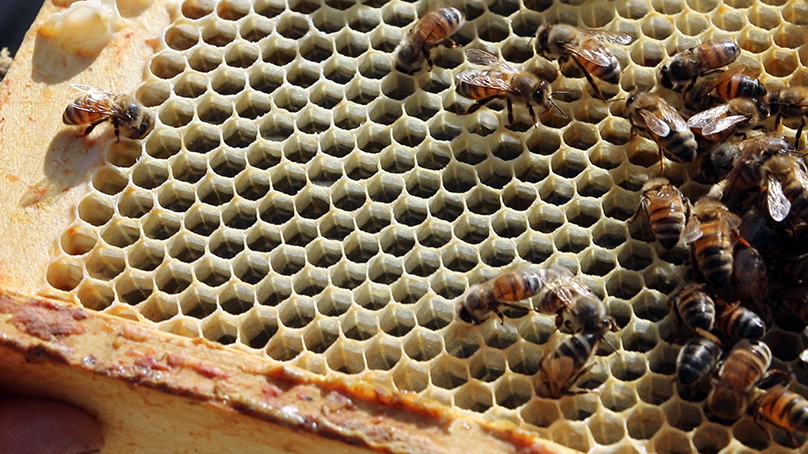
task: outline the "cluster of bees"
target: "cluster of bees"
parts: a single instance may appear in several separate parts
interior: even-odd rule
[[[803,154],[796,151],[808,111],[808,87],[789,87],[770,90],[740,66],[731,66],[741,53],[739,46],[728,40],[712,40],[674,55],[660,70],[657,79],[664,90],[632,90],[624,103],[633,131],[657,143],[662,166],[664,159],[690,165],[697,182],[713,185],[708,193],[693,203],[665,178],[652,179],[643,187],[640,207],[631,221],[668,251],[683,242],[690,248],[692,268],[668,301],[681,323],[677,341],[684,343],[677,359],[677,376],[683,396],[707,380],[713,384],[706,401],[708,415],[723,422],[731,422],[749,413],[787,431],[808,432],[808,399],[787,389],[789,376],[784,371],[770,370],[772,352],[761,340],[777,312],[792,312],[808,324],[808,244],[801,242],[808,225],[808,172]],[[502,318],[500,307],[526,307],[518,302],[533,297],[532,310],[556,315],[556,325],[574,333],[542,360],[536,392],[543,397],[557,398],[571,391],[606,332],[618,329],[599,299],[564,267],[533,268],[521,266],[472,287],[459,298],[459,318],[476,325],[495,314]],[[461,71],[456,76],[456,92],[477,102],[465,113],[471,113],[496,98],[507,100],[508,122],[513,122],[513,101],[524,103],[536,123],[534,104],[566,114],[553,100],[564,92],[553,92],[548,82],[480,49],[467,49],[467,61],[484,68]],[[578,65],[598,98],[605,100],[595,79],[618,84],[622,70],[607,44],[629,45],[631,37],[621,33],[580,29],[564,24],[542,24],[535,35],[535,52],[545,58]],[[411,74],[421,69],[425,60],[432,67],[429,49],[437,45],[452,45],[450,36],[465,22],[461,10],[449,7],[432,7],[420,18],[397,50],[397,69]],[[783,119],[800,123],[792,146],[778,129]],[[685,109],[676,110],[659,92],[678,95]],[[680,336],[685,329],[691,339]]]

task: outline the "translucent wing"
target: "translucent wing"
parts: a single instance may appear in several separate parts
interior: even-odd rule
[[[94,95],[113,97],[117,96],[117,94],[96,87],[83,84],[71,84],[70,86],[75,90],[85,94]]]
[[[682,116],[666,102],[661,99],[658,105],[663,119],[672,130],[677,131],[682,131],[687,129],[687,124]]]
[[[491,66],[500,70],[505,73],[514,74],[518,73],[519,69],[509,63],[490,53],[479,49],[467,49],[466,54],[467,58],[470,63],[486,66]]]
[[[722,217],[723,221],[729,230],[735,230],[739,228],[742,222],[742,220],[740,216],[727,210],[725,210]]]
[[[704,234],[700,227],[698,219],[694,216],[687,222],[683,236],[685,243],[691,243],[695,241],[700,238]]]
[[[601,30],[580,30],[580,32],[598,39],[602,41],[617,44],[627,45],[631,43],[633,39],[630,35],[624,33]]]
[[[702,135],[708,135],[717,134],[732,129],[736,125],[745,121],[749,120],[749,117],[745,115],[734,115],[721,118],[710,124],[702,128]]]
[[[101,115],[113,116],[119,113],[119,109],[114,101],[116,95],[110,92],[85,85],[70,85],[75,89],[83,93],[83,95],[71,101],[70,105],[73,109],[80,110]]]
[[[495,89],[505,93],[516,94],[516,93],[511,87],[507,80],[503,79],[503,77],[507,78],[508,75],[494,69],[488,69],[486,70],[470,70],[461,72],[456,76],[457,80],[471,85]]]
[[[705,85],[701,91],[701,94],[705,95],[709,93],[718,86],[725,82],[729,80],[734,76],[738,74],[742,73],[746,70],[746,66],[740,65],[727,70],[722,72],[716,77],[711,80]]]
[[[577,46],[570,44],[565,44],[561,46],[563,48],[568,52],[578,57],[591,62],[599,66],[610,66],[612,56],[611,54],[600,41],[595,40],[591,42],[585,41]]]
[[[639,113],[645,122],[648,129],[658,137],[665,137],[669,135],[671,131],[670,126],[654,113],[640,108]]]
[[[774,221],[779,222],[785,219],[790,211],[791,207],[790,201],[786,198],[779,180],[770,175],[768,177],[767,197],[768,211]]]
[[[729,110],[729,104],[724,104],[719,106],[705,110],[694,115],[687,120],[687,126],[691,128],[702,129],[706,127],[707,125],[712,124],[719,118],[724,117]]]

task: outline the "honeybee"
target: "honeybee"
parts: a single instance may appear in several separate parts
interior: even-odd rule
[[[460,297],[460,307],[458,315],[462,321],[475,324],[480,324],[487,320],[493,312],[502,320],[503,316],[499,310],[500,306],[514,307],[523,309],[527,308],[512,303],[529,298],[537,294],[544,286],[546,282],[546,271],[522,266],[500,274],[489,280],[471,287]]]
[[[767,200],[769,213],[774,220],[780,222],[790,213],[802,220],[808,220],[808,171],[803,160],[798,158],[792,153],[769,155],[764,164],[764,170],[767,177]]]
[[[711,331],[714,325],[716,312],[715,303],[710,295],[704,289],[706,285],[693,283],[685,286],[669,298],[668,305],[674,307],[679,318],[694,330]]]
[[[740,306],[740,302],[729,304],[719,299],[718,304],[719,310],[716,326],[717,330],[722,334],[731,338],[736,338],[758,339],[764,336],[766,332],[766,327],[764,322],[757,314],[750,310]]]
[[[708,104],[709,99],[715,95],[720,99],[726,102],[732,99],[739,98],[756,99],[765,100],[767,93],[765,86],[757,79],[743,73],[747,69],[743,66],[737,66],[728,70],[722,72],[714,78],[696,84],[692,90],[687,94],[687,105],[695,110]]]
[[[593,366],[585,367],[594,353],[601,338],[594,334],[578,333],[569,337],[559,344],[555,351],[550,355],[545,356],[542,361],[537,386],[537,392],[540,396],[557,399],[566,394],[579,378]]]
[[[756,99],[734,98],[725,103],[698,113],[689,118],[687,122],[687,127],[699,130],[701,135],[710,140],[719,142],[736,128],[742,125],[756,125],[768,115],[768,107],[761,101]],[[717,136],[712,138],[708,136]]]
[[[662,98],[640,90],[635,90],[630,95],[626,103],[632,125],[644,133],[657,143],[660,151],[660,164],[662,165],[661,158],[663,154],[669,159],[676,162],[691,162],[696,158],[698,146],[694,135],[681,115]]]
[[[762,179],[762,165],[769,156],[793,151],[793,147],[785,141],[781,133],[770,133],[749,138],[740,142],[730,143],[723,143],[711,150],[708,154],[718,150],[728,150],[726,154],[733,157],[731,162],[723,161],[720,170],[716,171],[716,176],[726,177],[728,181],[728,191],[733,191],[758,186]]]
[[[477,49],[469,49],[465,52],[469,62],[489,67],[483,70],[466,70],[457,75],[457,91],[459,95],[478,101],[463,115],[473,113],[486,103],[497,98],[505,98],[507,103],[508,117],[509,123],[513,123],[513,113],[512,98],[525,103],[536,126],[539,126],[531,101],[543,106],[547,111],[553,105],[566,119],[567,115],[554,101],[552,96],[561,92],[553,93],[549,83],[532,74],[521,71],[509,63],[487,52]]]
[[[770,350],[765,343],[743,339],[732,349],[719,373],[719,381],[709,396],[707,402],[711,414],[725,421],[737,419],[743,415],[747,405],[747,398],[753,386],[762,379],[771,362],[772,355]]]
[[[712,372],[716,366],[722,355],[722,350],[720,344],[717,339],[709,339],[705,337],[697,337],[686,343],[680,350],[676,362],[676,376],[683,385],[690,385],[699,382]]]
[[[719,287],[725,287],[729,282],[733,267],[733,237],[737,236],[736,230],[741,224],[741,218],[727,209],[719,200],[711,197],[702,197],[694,205],[691,211],[691,217],[686,226],[684,236],[687,243],[692,243],[692,250],[699,268],[707,281]]]
[[[785,430],[791,438],[795,446],[798,446],[790,431],[808,432],[808,399],[797,393],[787,390],[782,384],[778,384],[765,392],[752,404],[751,408],[755,415],[764,419],[775,426]]]
[[[740,49],[738,45],[730,41],[711,40],[704,43],[674,55],[669,62],[662,66],[659,73],[659,81],[665,88],[674,89],[687,83],[691,85],[697,77],[711,70],[717,69],[730,64],[737,59],[740,54]]]
[[[450,38],[454,34],[465,24],[465,16],[459,9],[452,7],[446,7],[436,1],[422,16],[409,31],[404,39],[395,51],[396,57],[396,67],[399,71],[409,74],[413,74],[421,68],[422,55],[431,69],[434,65],[429,53],[430,49],[440,44],[454,45]]]
[[[606,42],[616,44],[629,45],[632,40],[631,36],[623,33],[598,30],[591,30],[581,29],[565,24],[542,24],[538,29],[536,35],[536,50],[538,54],[549,60],[566,60],[571,58],[582,70],[587,80],[599,98],[604,99],[602,92],[593,80],[592,75],[600,79],[613,84],[618,84],[622,72],[619,62],[604,44]]]
[[[69,125],[87,125],[81,136],[86,136],[99,124],[105,121],[112,121],[116,138],[120,141],[120,135],[132,139],[140,139],[146,136],[154,127],[154,119],[151,113],[130,96],[121,94],[115,94],[92,86],[77,84],[71,84],[72,88],[85,93],[69,103],[62,116],[63,123]]]
[[[794,146],[797,148],[801,137],[802,132],[806,124],[806,115],[808,115],[808,87],[798,86],[782,88],[769,93],[768,100],[772,115],[776,115],[776,124],[779,125],[782,118],[795,119],[799,119],[800,123],[795,138]]]
[[[612,317],[608,315],[604,304],[592,292],[575,296],[569,319],[566,324],[569,330],[575,333],[581,332],[587,334],[595,334],[603,337],[607,331],[616,331],[618,328],[616,323]],[[557,326],[562,317],[560,313],[557,320]]]
[[[765,264],[763,258],[754,248],[748,247],[740,247],[735,253],[733,261],[733,270],[732,279],[734,286],[736,297],[744,301],[751,301],[758,307],[763,307],[765,298],[768,291],[768,282]],[[737,336],[740,337],[751,337],[749,336]]]
[[[573,312],[574,308],[574,303],[579,296],[589,297],[592,293],[590,289],[580,282],[570,270],[560,265],[553,265],[544,270],[544,287],[537,293],[540,293],[534,307],[538,312],[549,314],[555,314],[565,311]]]
[[[690,211],[690,203],[678,189],[669,183],[668,179],[660,178],[649,180],[642,188],[642,197],[637,211],[634,215],[634,219],[642,213],[643,219],[648,221],[651,232],[664,248],[670,250],[678,244],[685,227]]]

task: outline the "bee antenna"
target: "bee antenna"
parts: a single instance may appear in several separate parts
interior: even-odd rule
[[[560,113],[565,119],[568,119],[569,117],[563,109],[551,98],[550,97],[549,101]]]
[[[574,93],[573,92],[565,91],[561,90],[563,91],[553,91],[550,95],[551,97],[555,97],[556,95],[573,96],[574,96]]]

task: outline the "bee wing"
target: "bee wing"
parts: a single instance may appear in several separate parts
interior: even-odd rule
[[[93,86],[82,84],[70,84],[71,88],[77,91],[85,94],[103,96],[113,97],[117,96],[116,94]]]
[[[648,111],[644,109],[639,109],[639,113],[642,117],[646,124],[649,130],[659,137],[665,137],[669,135],[671,131],[670,126],[660,118],[652,112]]]
[[[633,40],[631,36],[625,33],[608,31],[602,30],[585,30],[580,30],[580,32],[598,39],[598,40],[615,44],[619,44],[626,45],[630,44]]]
[[[507,80],[497,74],[505,75],[497,70],[489,69],[486,70],[470,70],[461,72],[456,76],[457,80],[471,85],[495,89],[507,93],[515,94],[516,93],[510,85]]]
[[[770,175],[768,176],[767,199],[768,211],[774,221],[779,222],[785,219],[791,208],[791,202],[786,198],[779,180]]]
[[[745,115],[734,115],[721,118],[711,124],[706,125],[702,130],[702,135],[708,135],[717,134],[729,130],[737,124],[749,120],[749,117]]]
[[[118,114],[119,110],[114,101],[115,94],[101,90],[86,92],[86,96],[81,96],[71,101],[69,106],[75,109],[96,114],[112,116]],[[94,87],[84,86],[93,89]]]
[[[686,243],[691,243],[697,240],[703,235],[703,231],[700,229],[700,225],[698,220],[693,215],[688,221],[686,225],[685,229],[683,233],[683,237]]]
[[[599,66],[609,66],[611,63],[611,55],[607,49],[599,42],[597,46],[587,47],[581,45],[565,44],[561,46],[563,48],[568,52],[578,57],[591,62]]]
[[[629,221],[629,230],[631,237],[642,241],[649,242],[655,241],[651,230],[650,221],[647,211],[651,202],[650,197],[646,196],[643,196],[635,213]]]
[[[665,101],[661,100],[658,105],[664,122],[674,131],[682,131],[687,129],[687,124],[682,116]]]
[[[735,230],[739,228],[742,222],[742,218],[736,214],[729,211],[725,208],[722,219],[724,223],[729,230]]]
[[[494,67],[506,73],[513,74],[518,73],[519,69],[509,63],[490,53],[479,49],[466,49],[466,55],[469,62],[475,64]]]
[[[705,95],[712,91],[714,89],[721,84],[727,81],[737,74],[742,73],[747,69],[744,65],[739,65],[722,72],[717,76],[711,80],[707,82],[707,83],[702,90],[701,93]]]
[[[703,130],[707,126],[714,123],[717,119],[725,116],[729,109],[729,104],[723,104],[698,113],[689,118],[686,123],[688,127],[692,128],[701,129],[704,134],[707,135]]]

